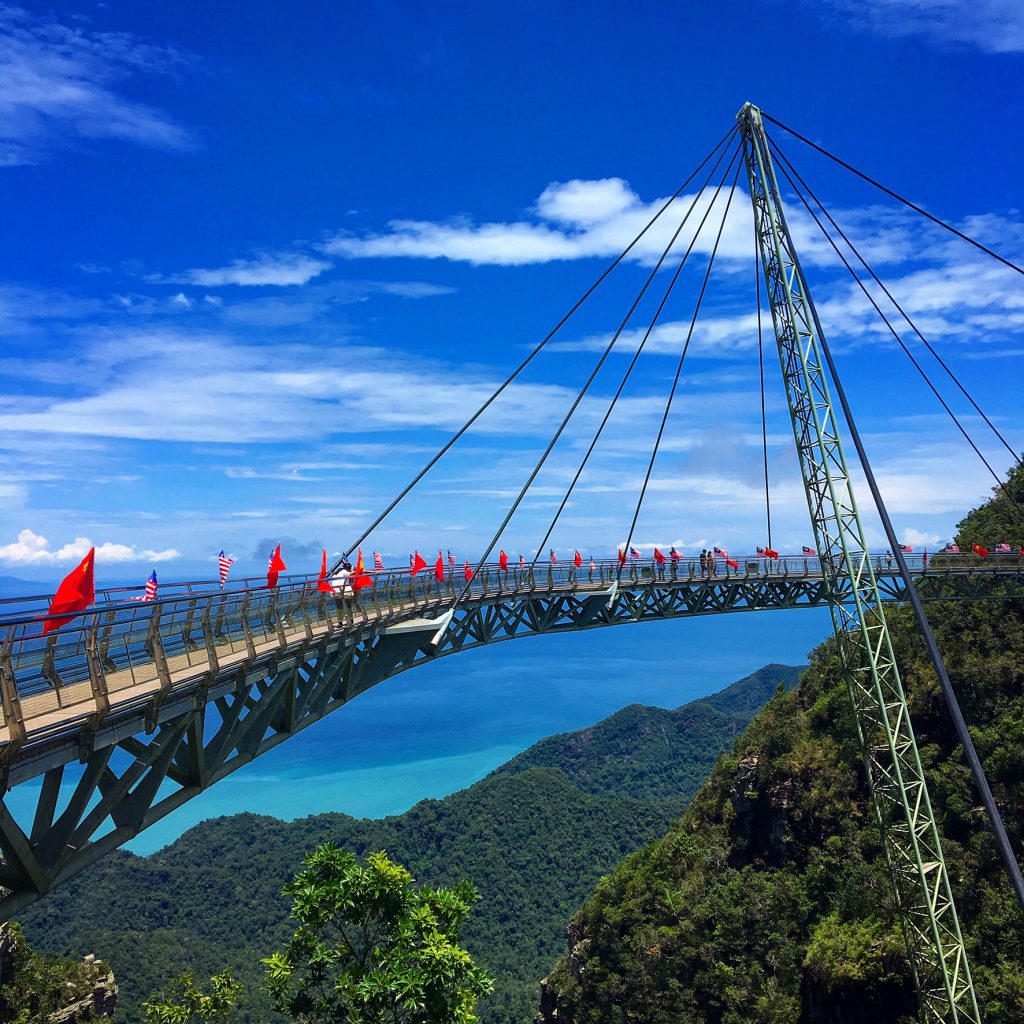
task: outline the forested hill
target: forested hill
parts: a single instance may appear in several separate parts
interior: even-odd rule
[[[204,977],[230,964],[244,983],[243,1021],[270,1021],[274,1016],[263,993],[260,959],[283,944],[290,928],[281,888],[300,866],[304,852],[329,839],[361,854],[381,847],[410,868],[420,883],[447,884],[467,876],[479,888],[482,897],[468,921],[464,936],[474,957],[498,978],[495,994],[480,1008],[483,1024],[528,1024],[535,1011],[539,981],[563,947],[565,922],[601,877],[631,852],[664,831],[706,777],[718,755],[731,747],[755,711],[778,686],[795,684],[800,668],[773,665],[715,695],[673,711],[633,706],[590,729],[543,741],[481,782],[443,800],[425,800],[402,815],[380,820],[357,820],[335,813],[287,823],[251,814],[211,820],[189,831],[165,850],[144,859],[123,852],[112,855],[53,893],[24,916],[29,940],[42,949],[74,955],[92,951],[113,965],[121,991],[118,1019],[134,1024],[142,1019],[140,1002],[187,967]]]
[[[569,926],[569,949],[551,974],[541,1011],[549,1023],[642,1021],[649,1024],[901,1024],[917,1018],[907,958],[896,919],[835,642],[831,640],[816,651],[796,690],[773,697],[663,839],[634,854],[599,886]],[[1024,922],[1001,866],[923,644],[907,608],[887,612],[918,740],[986,1024],[1024,1022]],[[1015,849],[1020,853],[1024,827],[1024,601],[929,604],[928,613]],[[959,526],[960,536],[989,547],[1013,534],[1006,501],[999,499],[971,513]],[[1024,471],[1015,472],[1008,483],[1016,501],[1024,504]]]
[[[614,793],[641,798],[661,798],[685,802],[705,779],[716,755],[726,749],[742,732],[751,717],[779,687],[793,687],[800,669],[772,663],[714,695],[670,710],[632,704],[592,727],[544,739],[500,767],[497,772],[518,772],[529,766],[558,768],[583,791],[597,795]]]

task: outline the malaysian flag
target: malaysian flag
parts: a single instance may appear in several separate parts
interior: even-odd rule
[[[454,569],[456,566],[456,560],[454,555],[450,549],[448,549],[447,554],[448,564],[450,568]]]
[[[670,558],[674,561],[679,561],[682,557],[681,553],[677,551],[673,545],[670,550]]]
[[[230,568],[233,563],[234,559],[230,558],[226,556],[223,549],[218,556],[219,570],[219,575],[220,587],[223,588],[227,578]]]
[[[959,554],[960,550],[958,545],[954,543],[951,543],[946,545],[944,549],[943,549],[945,553],[954,553]]]
[[[815,556],[817,553],[815,548],[804,545],[802,548],[802,552],[804,556]]]
[[[913,547],[905,544],[899,544],[899,550],[903,553],[913,553]]]
[[[558,560],[554,548],[551,548],[549,552],[549,559],[551,564],[557,564]]]
[[[379,552],[375,551],[373,553],[374,566],[375,570],[380,571],[384,570],[384,562],[382,556]]]
[[[728,554],[727,550],[715,546],[713,549],[714,555],[720,557],[727,558]]]
[[[1012,550],[1009,544],[1005,543],[997,543],[994,549],[995,553],[1006,554],[1012,553]]]
[[[631,558],[635,560],[640,558],[641,554],[639,550],[634,547],[630,547],[630,554]]]
[[[759,546],[757,547],[756,548],[756,552],[758,556],[764,556],[765,554],[765,549]]]
[[[144,602],[151,602],[156,598],[158,586],[157,575],[155,569],[147,579],[145,584],[144,595],[132,599]]]

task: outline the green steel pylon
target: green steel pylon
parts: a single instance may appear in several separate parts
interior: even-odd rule
[[[853,491],[829,389],[813,305],[786,221],[759,109],[747,103],[738,115],[754,213],[755,229],[803,481],[823,572],[831,589],[830,607],[869,781],[925,1022],[978,1024],[980,1016],[961,931],[909,712]]]

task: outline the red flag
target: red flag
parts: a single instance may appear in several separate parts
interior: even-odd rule
[[[982,558],[987,558],[989,553],[987,549],[982,546],[978,544],[972,544],[971,548],[972,552],[978,555]]]
[[[1024,545],[1022,545],[1019,550],[1019,556],[1023,558],[1024,558]]]
[[[321,567],[317,583],[317,590],[322,592],[333,593],[333,588],[327,577],[327,556],[325,548],[323,551]]]
[[[663,564],[666,562],[666,558],[664,554],[655,546],[654,553],[654,558],[655,562],[659,564]]]
[[[374,581],[372,577],[364,573],[358,573],[351,576],[353,589],[357,590],[374,585]]]
[[[414,575],[427,567],[426,561],[422,558],[416,549],[413,560],[410,566],[410,574]]]
[[[468,581],[472,579],[473,573],[470,567],[468,559],[465,562],[464,571],[464,575],[466,580]]]
[[[271,557],[268,565],[267,582],[267,588],[273,588],[277,586],[279,574],[287,568],[281,556],[280,549],[281,545],[278,543]]]
[[[365,568],[363,556],[361,548],[358,551],[356,564],[353,570],[353,575],[359,576],[365,573]]]
[[[618,559],[620,564],[624,564],[626,559],[625,552],[619,548],[618,553]]]
[[[438,582],[444,582],[445,576],[445,566],[442,553],[439,551],[438,557],[435,566],[435,576]]]
[[[499,553],[499,570],[508,573],[508,557],[505,551],[502,549]]]
[[[777,551],[767,546],[764,550],[764,556],[770,559],[778,559],[779,555]]]
[[[47,617],[42,628],[42,635],[60,628],[89,606],[95,599],[94,578],[94,546],[77,567],[62,580],[49,606],[48,616],[61,615],[57,618]]]
[[[725,559],[727,565],[737,570],[739,569],[738,563],[728,558]]]
[[[576,567],[581,567],[582,563],[582,559],[581,554],[578,550],[575,550],[574,559],[574,563]]]

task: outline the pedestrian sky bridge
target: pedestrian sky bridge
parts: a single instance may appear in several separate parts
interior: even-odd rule
[[[966,441],[1002,488],[1002,499],[1024,517],[965,425],[923,367],[923,347],[1019,466],[1016,452],[891,294],[764,127],[761,111],[747,104],[734,126],[569,312],[348,548],[353,553],[501,395],[676,201],[686,206],[680,223],[526,481],[472,568],[370,573],[371,585],[328,594],[314,577],[244,580],[223,590],[216,583],[164,584],[156,601],[111,591],[49,636],[40,635],[50,595],[0,602],[0,777],[5,795],[20,785],[33,793],[34,811],[25,821],[0,802],[0,917],[8,918],[218,781],[376,684],[419,664],[487,644],[529,636],[709,614],[827,606],[831,614],[900,916],[924,1021],[979,1022],[981,1017],[936,823],[885,618],[885,602],[908,602],[924,638],[1012,886],[1024,908],[1024,887],[1011,838],[1007,836],[922,606],[927,601],[1021,599],[1024,595],[1024,556],[941,552],[927,559],[902,552],[815,307],[783,210],[775,165]],[[628,556],[581,566],[535,562],[507,570],[491,556],[507,540],[511,521],[609,355],[653,285],[668,284],[596,431],[536,552],[543,553],[706,225],[714,238],[622,550],[629,552],[741,171],[752,203],[760,372],[767,550],[773,547],[760,309],[767,302],[815,544],[815,557],[717,559],[715,575],[688,557],[666,563]],[[896,565],[870,554],[844,451],[851,443]],[[1023,270],[844,163],[847,169],[1019,274]],[[777,122],[773,123],[840,164],[840,159]],[[679,197],[701,176],[704,182],[690,202]],[[915,335],[913,352],[893,321]]]

